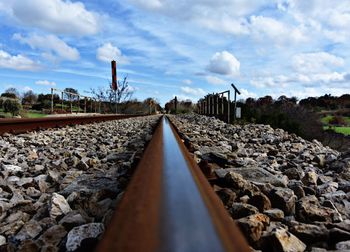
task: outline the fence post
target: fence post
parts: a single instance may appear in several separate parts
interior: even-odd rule
[[[54,104],[53,99],[53,88],[51,88],[51,114],[53,114],[54,105],[53,102]]]

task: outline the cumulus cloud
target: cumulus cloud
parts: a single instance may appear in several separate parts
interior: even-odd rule
[[[37,85],[52,86],[56,86],[56,83],[52,81],[44,80],[39,80],[34,83]]]
[[[27,36],[29,37],[24,37],[20,34],[14,34],[13,38],[19,41],[24,44],[28,44],[32,49],[38,49],[43,51],[46,53],[43,55],[49,55],[50,58],[55,58],[57,57],[66,60],[75,61],[79,59],[80,57],[79,51],[75,48],[69,46],[65,42],[54,35],[49,35],[41,36],[34,34]]]
[[[5,68],[19,70],[30,70],[28,71],[38,70],[40,67],[40,65],[27,57],[20,54],[16,55],[12,55],[7,52],[3,50],[0,50],[0,68]]]
[[[110,43],[106,43],[97,49],[97,51],[96,58],[101,61],[106,62],[111,62],[112,60],[116,60],[118,64],[119,63],[126,64],[130,62],[128,60],[124,55],[123,56],[121,51],[118,47],[114,46]]]
[[[226,51],[221,51],[223,52],[219,52],[215,53],[211,59],[207,68],[210,72],[223,75],[228,75],[235,76],[239,75],[240,69],[240,63],[233,54],[230,53]]]
[[[224,80],[215,76],[212,76],[210,75],[205,77],[208,83],[215,85],[223,85],[228,83]]]
[[[335,67],[343,66],[344,64],[344,59],[342,58],[326,52],[317,52],[313,53],[303,53],[293,56],[292,60],[292,64],[295,70],[299,72],[308,73],[314,73],[329,72],[329,69],[331,69]]]
[[[29,91],[33,91],[34,90],[30,87],[28,86],[24,86],[26,87],[23,87],[23,91],[25,92]]]
[[[7,3],[10,10],[6,11],[11,14],[15,19],[23,25],[40,28],[53,33],[59,34],[82,35],[92,35],[97,33],[99,29],[98,21],[99,17],[96,13],[87,10],[82,2],[76,2],[57,0],[32,0],[30,1],[14,0]]]
[[[191,22],[200,26],[217,32],[221,32],[233,34],[246,34],[248,31],[247,22],[245,16],[253,13],[266,3],[267,1],[263,0],[259,1],[233,0],[217,0],[214,5],[212,1],[194,0],[189,5],[187,1],[166,0],[162,1],[158,0],[129,0],[134,6],[175,19],[188,22]]]
[[[182,87],[180,88],[182,92],[188,95],[201,96],[206,94],[206,93],[203,89],[199,88],[198,88]]]
[[[241,98],[246,99],[250,97],[252,98],[256,98],[259,96],[256,93],[248,91],[247,89],[243,89],[243,88],[239,90],[241,94],[239,97],[239,99]]]
[[[256,38],[260,40],[265,40],[266,38],[276,44],[281,44],[294,42],[296,43],[306,41],[308,40],[307,36],[304,33],[303,27],[295,27],[279,21],[275,19],[270,17],[260,16],[250,16],[250,23],[249,27],[250,29],[250,33]]]
[[[270,87],[270,88],[277,87],[285,87],[291,84],[299,84],[303,86],[316,86],[320,84],[320,83],[325,84],[343,83],[348,82],[347,75],[348,77],[348,73],[342,72],[344,73],[334,72],[327,73],[318,73],[302,74],[298,73],[291,75],[281,75],[264,77],[254,78],[249,83],[254,86],[259,88],[263,88]]]

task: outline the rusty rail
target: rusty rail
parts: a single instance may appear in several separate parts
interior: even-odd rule
[[[96,251],[150,251],[202,251],[250,251],[246,242],[231,218],[195,162],[190,156],[186,148],[177,134],[174,127],[167,118],[163,117],[160,122],[137,168],[121,201],[116,210],[111,222],[98,246]]]
[[[139,116],[141,115],[96,115],[92,116],[77,116],[55,117],[34,118],[10,119],[0,119],[0,135],[6,133],[10,133],[14,134],[23,133],[29,131],[59,127],[70,125],[80,124],[93,123],[111,120],[116,120]]]

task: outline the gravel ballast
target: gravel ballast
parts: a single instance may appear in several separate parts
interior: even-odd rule
[[[213,187],[228,211],[243,232],[253,250],[273,251],[345,251],[344,248],[350,248],[350,153],[340,153],[314,140],[310,142],[280,129],[274,129],[267,125],[250,124],[246,125],[229,125],[217,119],[193,114],[186,115],[170,116],[171,121],[175,124],[185,144],[204,173],[209,177],[214,178]]]
[[[78,249],[82,251],[91,250],[103,232],[110,219],[116,204],[120,199],[136,164],[141,157],[146,143],[151,139],[154,128],[160,116],[148,116],[93,124],[53,129],[17,135],[6,134],[0,138],[0,251],[51,251],[73,251]]]

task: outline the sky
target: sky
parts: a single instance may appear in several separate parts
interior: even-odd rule
[[[90,96],[91,88],[108,87],[111,77],[110,60],[117,60],[118,80],[127,75],[134,98],[142,100],[148,97],[155,97],[162,105],[174,97],[196,101],[208,93],[229,90],[232,82],[242,92],[238,99],[255,98],[270,95],[275,98],[283,95],[301,98],[330,94],[339,96],[350,91],[350,0],[259,0],[255,1],[239,0],[103,0],[70,1],[66,0],[0,0],[0,93],[12,86],[23,92],[32,90],[36,93],[49,93],[51,88],[63,89],[67,87],[76,88],[80,94]]]

